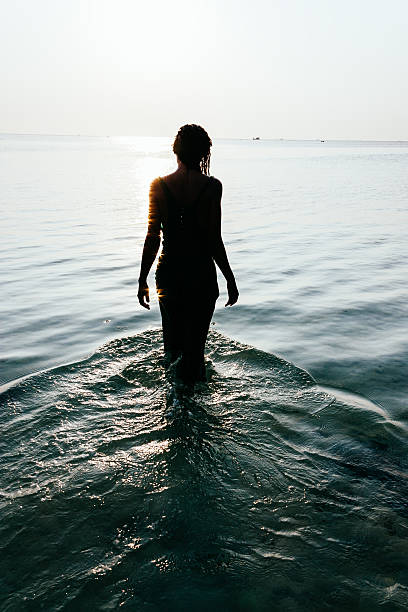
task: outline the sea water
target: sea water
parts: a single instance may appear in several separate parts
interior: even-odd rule
[[[214,140],[211,171],[223,181],[223,235],[241,294],[238,305],[225,309],[225,283],[219,278],[221,292],[207,344],[208,383],[191,392],[173,387],[162,367],[160,317],[151,273],[152,310],[147,312],[137,304],[137,277],[146,225],[149,181],[174,169],[170,139],[2,135],[0,139],[1,270],[1,520],[0,594],[2,610],[232,610],[408,610],[407,333],[407,243],[408,143]]]

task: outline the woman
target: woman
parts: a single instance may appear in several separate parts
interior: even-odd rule
[[[138,299],[142,306],[149,309],[149,292],[147,277],[160,245],[160,233],[163,232],[163,247],[156,271],[156,284],[162,320],[165,357],[166,365],[176,362],[176,373],[186,384],[205,379],[204,349],[210,323],[219,294],[214,260],[227,281],[228,299],[226,306],[236,304],[239,295],[234,276],[229,264],[221,234],[221,207],[222,183],[209,175],[210,151],[212,143],[207,133],[202,127],[193,124],[181,127],[173,144],[173,151],[177,157],[178,170],[167,176],[155,179],[150,187],[148,228],[143,251],[139,281]]]

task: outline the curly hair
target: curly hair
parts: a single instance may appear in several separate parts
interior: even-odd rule
[[[173,151],[184,164],[190,169],[198,170],[204,174],[208,175],[210,163],[210,150],[212,142],[207,132],[201,126],[194,124],[186,124],[179,129],[173,144]]]

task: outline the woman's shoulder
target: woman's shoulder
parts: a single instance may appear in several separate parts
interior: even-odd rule
[[[222,184],[220,180],[213,176],[206,177],[210,184],[207,187],[208,192],[210,196],[211,200],[217,201],[221,199],[222,195]]]
[[[161,194],[162,190],[162,185],[163,177],[159,176],[152,181],[150,185],[150,195],[156,196]]]
[[[157,186],[161,184],[161,183],[165,177],[162,177],[161,176],[154,178],[151,182],[151,187]]]
[[[175,172],[164,176],[157,177],[151,182],[150,189],[155,190],[162,187],[163,182],[167,183],[171,185],[172,183],[176,184],[180,182]],[[222,190],[222,184],[220,180],[213,176],[202,175],[199,176],[199,180],[201,184],[208,183],[208,186],[212,188],[213,190],[218,191]]]
[[[218,191],[222,191],[222,183],[220,180],[213,176],[209,176],[208,178],[211,182],[214,190],[218,192]]]
[[[149,196],[151,201],[155,201],[159,203],[165,200],[169,190],[176,195],[182,193],[182,187],[179,178],[173,173],[168,175],[156,177],[151,183]],[[198,193],[203,192],[203,197],[212,201],[219,201],[222,196],[222,184],[220,180],[213,176],[202,175],[198,177],[198,182],[196,183],[195,190]]]

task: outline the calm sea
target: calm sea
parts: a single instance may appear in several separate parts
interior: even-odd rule
[[[175,168],[170,139],[1,135],[0,144],[1,267],[0,394],[1,451],[0,610],[85,610],[208,611],[403,610],[408,609],[408,426],[407,393],[408,143],[375,142],[215,140],[210,171],[223,181],[223,235],[240,290],[239,304],[225,310],[225,282],[219,277],[221,291],[208,342],[208,383],[189,395],[176,397],[162,370],[159,308],[154,290],[150,313],[137,305],[137,279],[146,224],[149,181]]]

